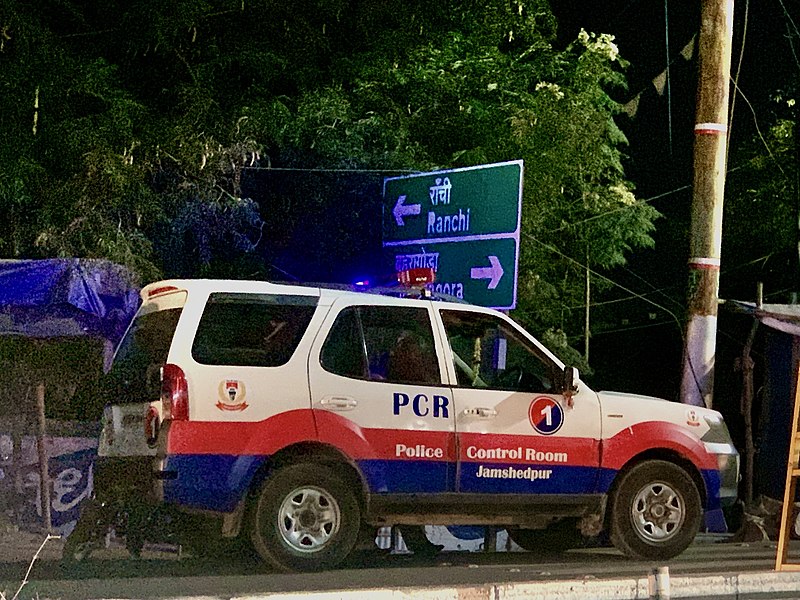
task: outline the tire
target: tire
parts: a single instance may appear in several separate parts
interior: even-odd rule
[[[683,469],[673,463],[660,460],[650,460],[639,464],[622,474],[611,499],[610,512],[610,538],[615,547],[631,558],[649,560],[663,560],[672,558],[683,552],[693,541],[700,527],[702,516],[701,498],[695,483]]]
[[[507,528],[507,532],[510,539],[524,550],[541,555],[557,554],[573,548],[578,548],[583,545],[584,539],[577,527],[575,519],[565,519],[555,523],[544,529]]]
[[[361,519],[359,503],[350,486],[333,472],[318,464],[302,463],[283,468],[268,477],[262,485],[251,513],[250,530],[253,546],[264,561],[281,571],[316,571],[335,567],[349,555],[357,541]]]

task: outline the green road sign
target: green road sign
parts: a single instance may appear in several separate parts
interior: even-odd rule
[[[431,265],[436,271],[435,291],[460,297],[473,304],[505,309],[516,306],[516,294],[523,165],[522,160],[385,179],[383,201],[383,245],[393,258],[397,270]]]
[[[509,162],[385,179],[383,199],[384,204],[383,233],[384,242],[467,237],[497,234],[513,234],[519,232],[522,176],[522,161]]]
[[[387,247],[396,271],[403,271],[411,268],[430,267],[435,270],[435,282],[432,287],[435,292],[455,296],[473,304],[503,309],[512,309],[516,303],[518,240],[513,237],[504,238],[476,240],[466,244],[444,243],[430,243],[423,245],[399,245]]]

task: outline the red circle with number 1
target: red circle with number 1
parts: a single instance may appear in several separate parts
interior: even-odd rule
[[[531,403],[529,410],[529,420],[534,429],[538,432],[544,435],[550,435],[556,433],[563,426],[564,416],[562,408],[553,398],[542,396],[534,399]]]

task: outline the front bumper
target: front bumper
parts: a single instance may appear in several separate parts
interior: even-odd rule
[[[706,449],[715,456],[717,463],[719,475],[719,499],[721,506],[729,506],[735,503],[738,497],[738,486],[740,479],[740,455],[736,450],[732,443],[706,443]]]

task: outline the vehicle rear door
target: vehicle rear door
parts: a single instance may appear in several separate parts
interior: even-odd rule
[[[140,308],[117,349],[109,372],[103,377],[102,388],[105,404],[98,453],[101,457],[155,456],[155,450],[145,437],[145,416],[150,405],[160,401],[160,371],[166,360],[179,318],[186,300],[186,292],[177,290],[171,293],[148,299]]]

